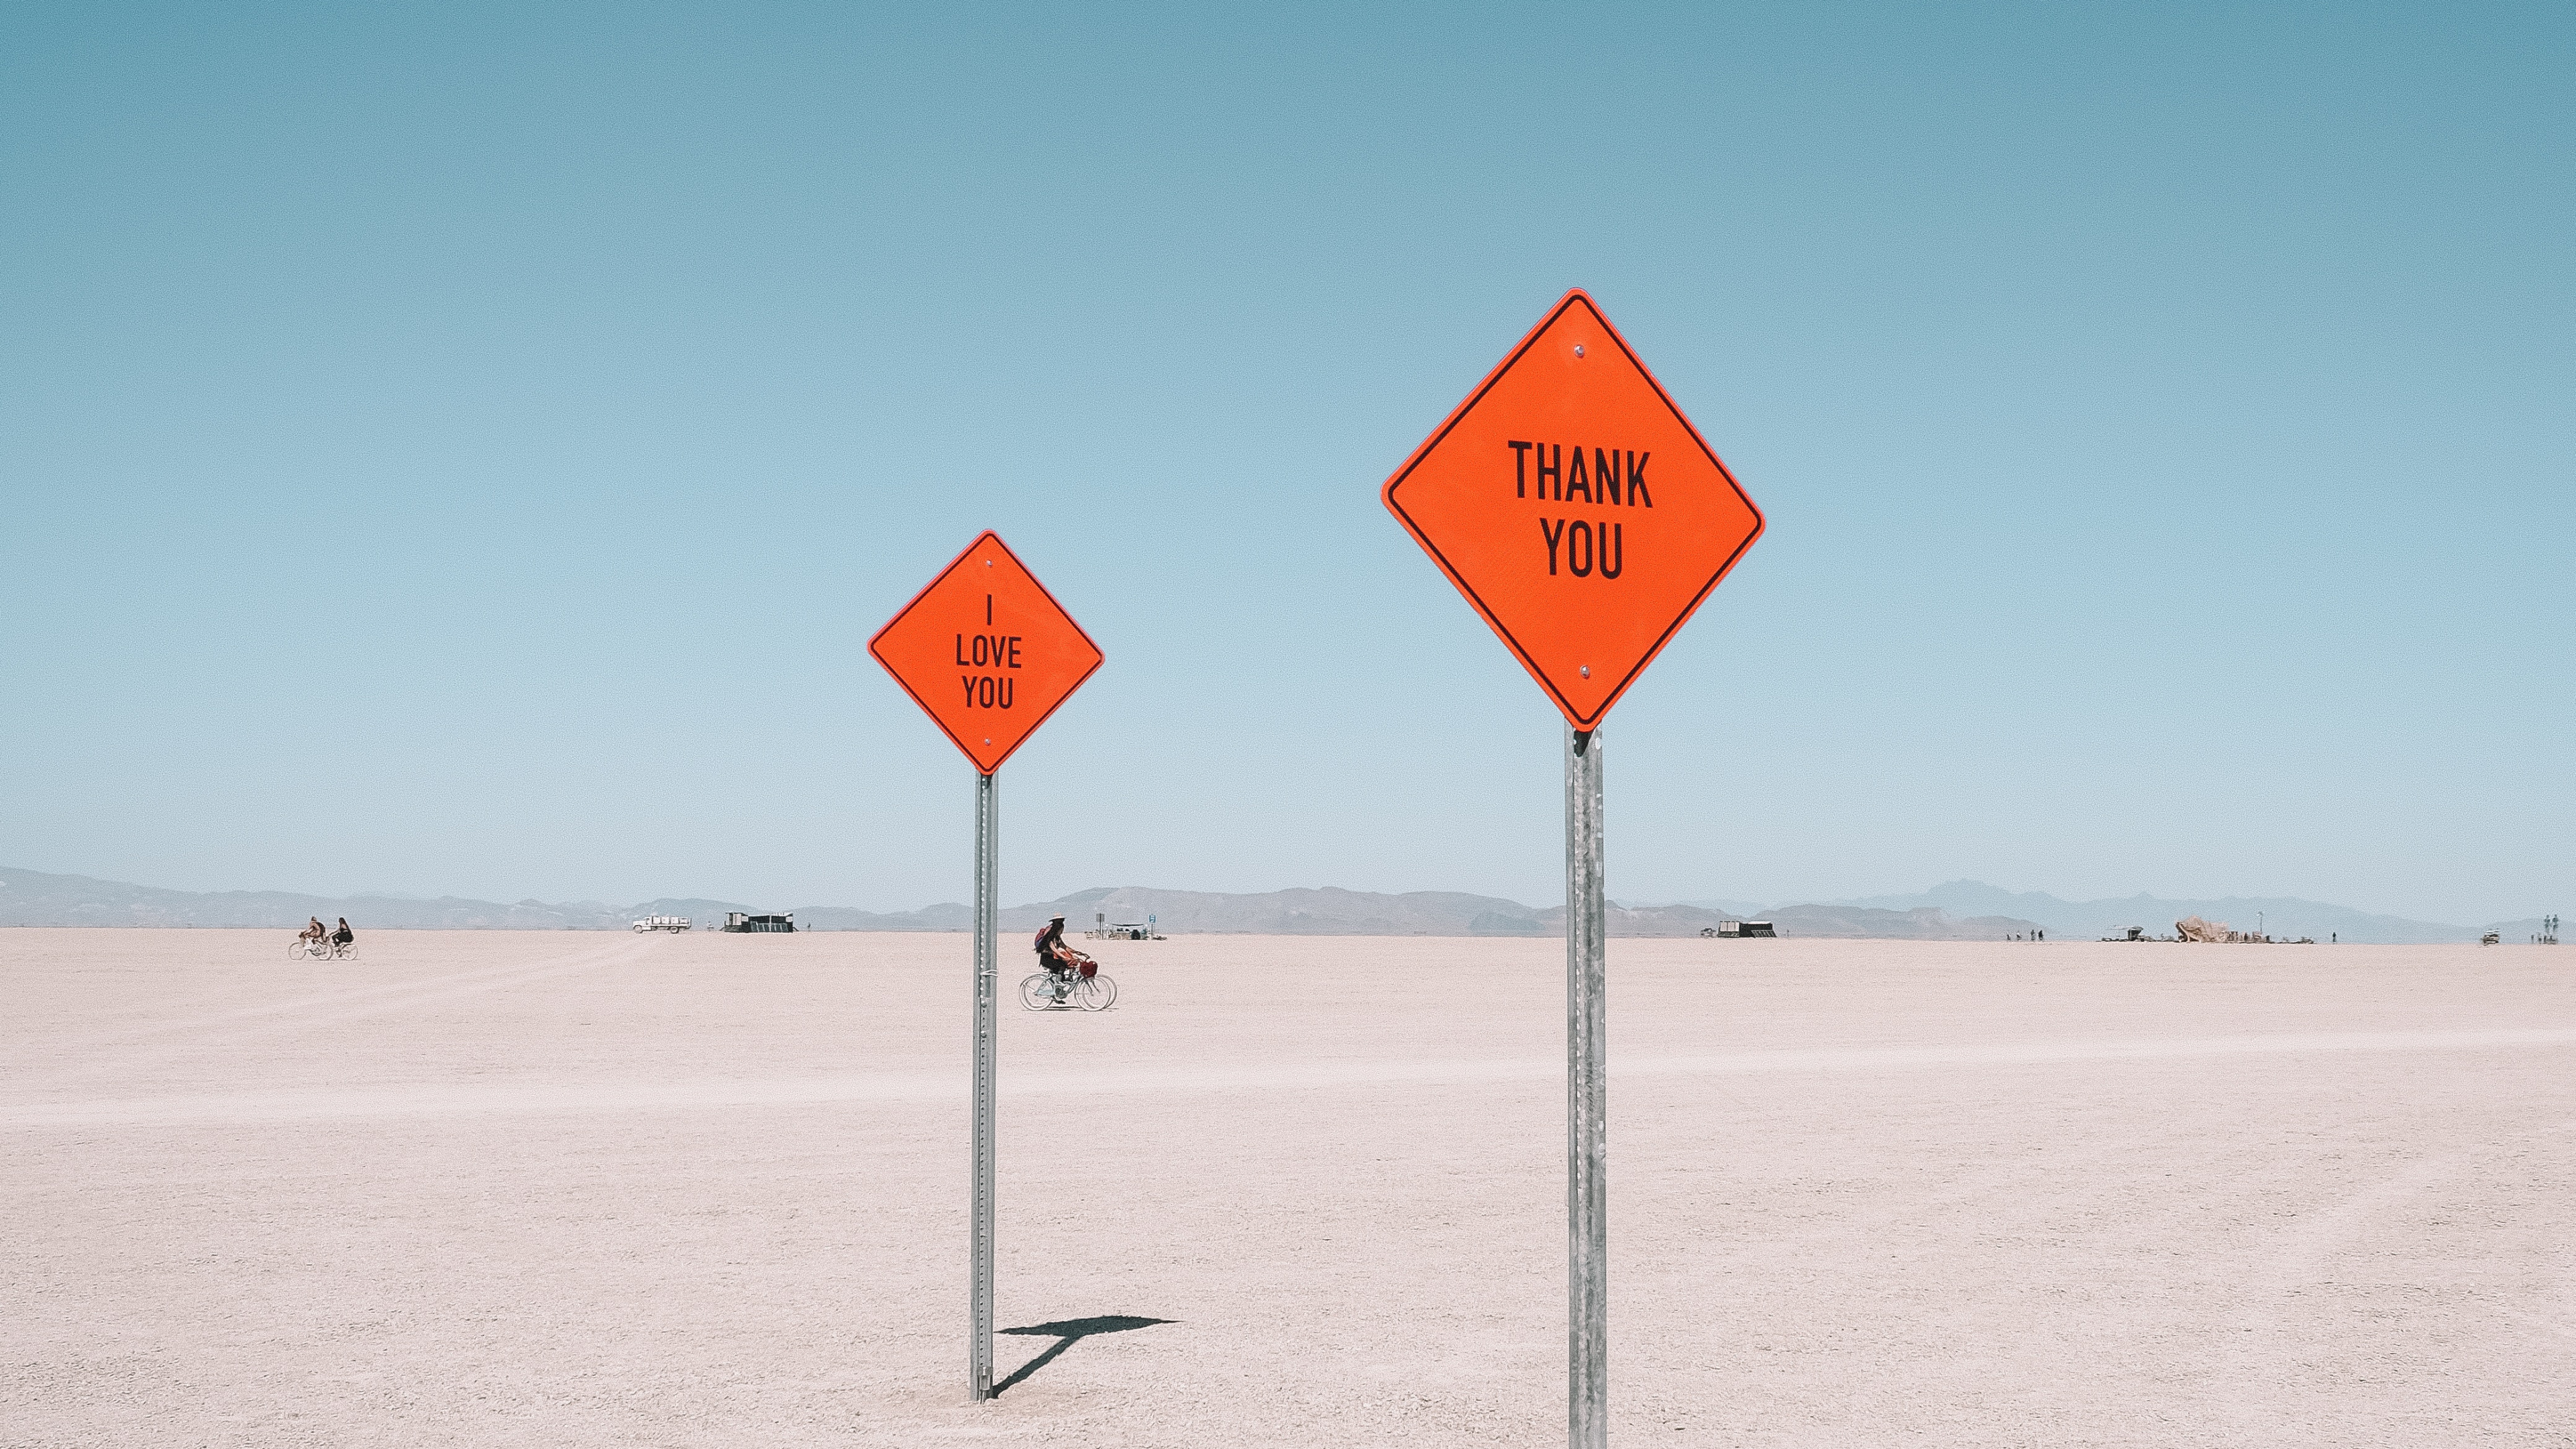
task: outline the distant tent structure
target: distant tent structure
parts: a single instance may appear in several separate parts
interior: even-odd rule
[[[2236,931],[2224,922],[2210,922],[2195,914],[2174,923],[2178,938],[2185,942],[2236,943],[2256,942],[2260,939],[2256,934]]]

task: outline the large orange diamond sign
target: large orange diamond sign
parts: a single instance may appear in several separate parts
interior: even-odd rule
[[[987,530],[870,640],[869,651],[982,772],[989,775],[1103,663],[1103,653],[995,534]]]
[[[1763,530],[1762,515],[1723,464],[1585,293],[1576,289],[1563,299],[1382,487],[1384,502],[1543,687],[1578,732],[1593,729]]]

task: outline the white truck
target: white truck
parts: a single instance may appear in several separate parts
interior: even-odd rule
[[[1095,912],[1095,927],[1083,933],[1087,938],[1103,940],[1113,939],[1142,941],[1168,939],[1157,929],[1156,916],[1149,914],[1145,923],[1112,923],[1107,920],[1105,913]]]
[[[681,916],[652,915],[634,921],[631,928],[638,933],[661,931],[676,933],[692,930],[692,918]]]

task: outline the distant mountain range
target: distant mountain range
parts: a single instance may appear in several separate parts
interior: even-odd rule
[[[1871,897],[1837,903],[1845,906],[1901,910],[1928,906],[1954,913],[2011,915],[2035,922],[2053,935],[2071,939],[2098,937],[2127,926],[2145,926],[2153,933],[2169,933],[2175,921],[2193,914],[2249,932],[2259,927],[2274,939],[2308,937],[2367,943],[2416,944],[2475,942],[2483,931],[2496,931],[2507,941],[2521,941],[2540,930],[2540,917],[2472,926],[2420,921],[2294,898],[2236,897],[2209,899],[2162,898],[2144,894],[2123,898],[2070,902],[2039,892],[2015,893],[1977,881],[1959,879],[1913,895]]]
[[[188,892],[0,867],[0,926],[295,927],[314,916],[373,929],[626,929],[635,918],[656,914],[689,916],[702,925],[719,924],[726,913],[778,908],[699,898],[665,898],[623,906],[596,902],[507,904],[451,897],[430,899],[388,894],[333,898],[278,892]],[[1073,930],[1088,929],[1098,920],[1154,923],[1165,932],[1385,936],[1545,936],[1563,932],[1562,907],[1535,908],[1502,898],[1450,892],[1376,893],[1325,887],[1243,895],[1105,886],[997,912],[1001,930],[1034,932],[1060,910]],[[1788,907],[1770,914],[1784,935],[1929,939],[1995,939],[2034,928],[2029,920],[1998,917],[1956,918],[1939,907],[1882,909],[1841,905]],[[793,914],[805,929],[872,931],[966,931],[972,926],[970,906],[944,902],[911,912],[879,913],[844,907],[799,907]],[[1609,931],[1616,936],[1691,936],[1741,914],[1700,905],[1614,906]]]
[[[1725,919],[1769,919],[1785,937],[1987,941],[2043,929],[2063,939],[2089,939],[2132,924],[2165,934],[2176,919],[2193,914],[2252,930],[2258,918],[2272,936],[2394,943],[2472,942],[2486,928],[2518,941],[2539,928],[2538,918],[2480,928],[2414,921],[2295,899],[2174,900],[2145,896],[2073,903],[2040,893],[2012,893],[1974,881],[1955,881],[1920,894],[1758,908],[1744,901],[1708,900],[1656,906],[1612,904],[1610,934],[1624,937],[1693,936]],[[696,898],[665,898],[629,905],[429,899],[388,894],[333,898],[278,892],[188,892],[0,867],[0,926],[295,927],[313,916],[372,929],[623,929],[645,914],[683,915],[714,926],[730,911],[771,911],[778,907]],[[1167,933],[1404,936],[1547,936],[1563,931],[1563,907],[1534,908],[1507,899],[1452,892],[1375,893],[1326,887],[1242,895],[1104,886],[998,912],[1001,930],[1034,932],[1060,910],[1074,931],[1100,920],[1154,923]],[[806,929],[872,931],[966,931],[972,924],[968,905],[946,902],[907,912],[881,913],[828,905],[795,908],[796,923]]]
[[[1149,917],[1165,932],[1318,935],[1542,936],[1563,934],[1563,907],[1529,907],[1507,899],[1441,891],[1388,894],[1330,888],[1303,888],[1256,894],[1225,894],[1124,887],[1084,890],[1054,901],[1007,908],[997,913],[1002,930],[1036,930],[1057,910],[1067,914],[1069,929],[1087,928],[1097,920],[1143,922]],[[1785,909],[1772,917],[1783,934],[1822,937],[1880,937],[1918,939],[1992,939],[2034,928],[2028,921],[1999,918],[1955,919],[1937,907],[1904,911],[1802,906]],[[1631,906],[1611,904],[1609,934],[1623,937],[1692,936],[1738,915],[1697,905]],[[967,930],[969,908],[949,903],[899,917],[829,909],[815,910],[811,916],[820,928]]]

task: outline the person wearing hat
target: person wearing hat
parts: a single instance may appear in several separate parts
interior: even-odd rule
[[[1050,923],[1036,935],[1034,947],[1041,966],[1049,971],[1060,972],[1065,969],[1067,949],[1063,939],[1065,916],[1059,913],[1052,917]]]
[[[1061,979],[1078,973],[1080,964],[1088,958],[1064,943],[1063,932],[1065,917],[1060,913],[1053,916],[1048,926],[1037,934],[1034,945],[1041,966]]]

